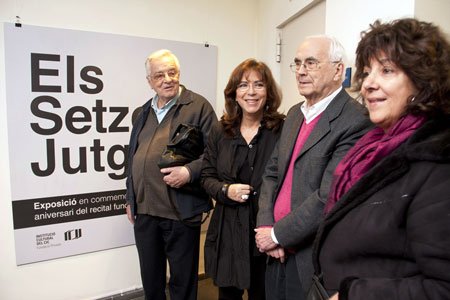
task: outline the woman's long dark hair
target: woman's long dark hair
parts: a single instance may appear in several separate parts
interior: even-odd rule
[[[226,135],[230,137],[236,136],[242,117],[242,110],[236,101],[236,93],[237,87],[240,83],[243,77],[247,72],[254,71],[260,74],[265,85],[267,93],[266,100],[266,105],[263,114],[263,121],[267,129],[274,131],[278,130],[281,122],[285,116],[277,111],[281,103],[281,92],[277,86],[277,85],[268,66],[265,64],[254,59],[247,59],[238,65],[233,71],[224,91],[225,101],[225,112],[220,121],[224,128]]]

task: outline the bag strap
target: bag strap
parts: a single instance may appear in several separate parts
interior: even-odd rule
[[[320,299],[329,299],[329,296],[327,291],[323,285],[322,277],[322,273],[318,275],[314,273],[312,277],[313,285],[316,287],[322,298]]]

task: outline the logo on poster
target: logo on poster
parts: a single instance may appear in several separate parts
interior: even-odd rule
[[[82,230],[81,228],[79,229],[75,229],[67,231],[64,233],[64,237],[65,241],[68,241],[78,239],[82,237]]]

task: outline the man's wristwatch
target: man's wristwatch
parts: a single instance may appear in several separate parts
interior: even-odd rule
[[[227,197],[228,197],[227,195],[229,187],[229,184],[225,184],[223,185],[221,190],[224,196]]]

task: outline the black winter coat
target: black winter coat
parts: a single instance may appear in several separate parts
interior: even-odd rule
[[[314,246],[313,259],[316,272],[322,272],[325,287],[331,293],[339,291],[339,300],[352,299],[376,300],[385,299],[450,299],[450,117],[441,117],[426,121],[410,138],[377,164],[364,176],[342,197],[328,214],[319,229]]]
[[[215,285],[221,287],[233,286],[242,289],[248,289],[250,285],[250,255],[261,255],[256,249],[254,234],[260,187],[265,166],[280,135],[281,128],[275,133],[262,126],[257,134],[250,144],[252,148],[251,151],[257,150],[250,183],[254,189],[246,203],[238,203],[225,196],[222,190],[223,184],[243,183],[238,180],[239,167],[242,163],[242,157],[237,156],[238,147],[249,147],[240,134],[232,138],[226,137],[222,125],[218,122],[210,132],[207,148],[205,152],[201,177],[202,186],[209,195],[215,199],[216,203],[207,233],[204,252],[205,266],[205,273],[214,280]]]

